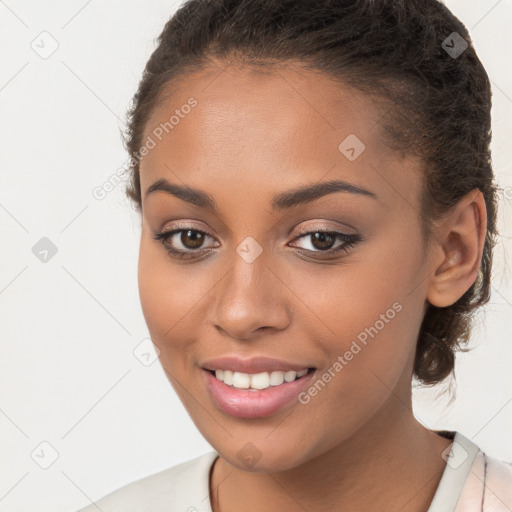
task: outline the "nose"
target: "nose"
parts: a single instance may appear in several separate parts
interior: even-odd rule
[[[284,330],[291,322],[293,310],[292,295],[285,283],[286,279],[278,269],[277,265],[270,266],[264,250],[253,262],[246,262],[238,253],[234,253],[233,262],[230,270],[220,283],[216,296],[213,316],[215,327],[225,335],[240,340],[250,340],[258,336],[263,332],[268,332]]]

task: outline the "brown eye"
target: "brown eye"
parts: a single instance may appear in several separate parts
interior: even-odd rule
[[[332,236],[330,233],[322,232],[316,232],[310,235],[313,247],[320,250],[327,250],[331,248],[334,244],[336,240],[336,236]]]
[[[191,230],[183,230],[180,239],[181,243],[188,249],[196,249],[200,248],[204,241],[204,236],[205,234],[199,231]]]
[[[213,237],[202,231],[196,229],[186,228],[178,228],[154,234],[153,238],[161,243],[167,251],[171,257],[181,259],[196,259],[207,252],[212,246],[207,246],[203,247],[206,237],[214,240]]]
[[[348,234],[340,232],[332,231],[317,230],[315,231],[304,232],[301,236],[296,237],[293,241],[302,240],[308,242],[309,247],[299,247],[301,252],[313,254],[316,259],[328,256],[334,256],[343,252],[347,252],[358,243],[362,240],[359,234]],[[339,239],[340,243],[336,244]]]

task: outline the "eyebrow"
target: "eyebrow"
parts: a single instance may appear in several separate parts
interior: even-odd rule
[[[272,198],[271,205],[273,210],[284,210],[299,205],[311,202],[326,195],[338,192],[343,192],[360,195],[377,199],[377,195],[373,192],[361,187],[342,180],[334,180],[310,185],[301,186],[295,189],[277,194]],[[162,191],[201,208],[208,209],[218,214],[218,207],[214,197],[202,190],[193,187],[174,184],[170,182],[165,178],[161,178],[147,188],[145,194],[145,198],[157,191]]]

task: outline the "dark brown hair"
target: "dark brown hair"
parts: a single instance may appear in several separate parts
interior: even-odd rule
[[[234,58],[263,69],[293,61],[317,71],[384,102],[386,106],[380,121],[391,147],[420,157],[425,167],[420,212],[424,240],[429,241],[433,222],[441,217],[466,194],[477,187],[485,198],[488,221],[485,243],[478,277],[470,288],[452,305],[441,309],[429,304],[419,333],[413,374],[424,384],[435,384],[449,375],[454,367],[454,353],[469,341],[472,317],[476,309],[489,300],[492,256],[492,250],[496,242],[497,188],[494,183],[490,152],[491,127],[490,123],[491,93],[489,79],[474,49],[466,27],[438,0],[189,0],[182,5],[166,24],[158,39],[156,48],[148,61],[128,114],[128,128],[124,137],[126,147],[131,157],[126,194],[135,204],[137,210],[142,211],[138,154],[147,122],[165,88],[187,74],[212,64],[211,58],[225,63]]]

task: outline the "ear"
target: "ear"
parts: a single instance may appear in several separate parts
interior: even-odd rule
[[[484,196],[479,189],[474,189],[458,201],[441,220],[434,233],[435,255],[433,262],[434,270],[429,281],[427,299],[432,305],[439,307],[446,307],[457,301],[471,286],[475,281],[478,275],[487,231],[487,216]]]

